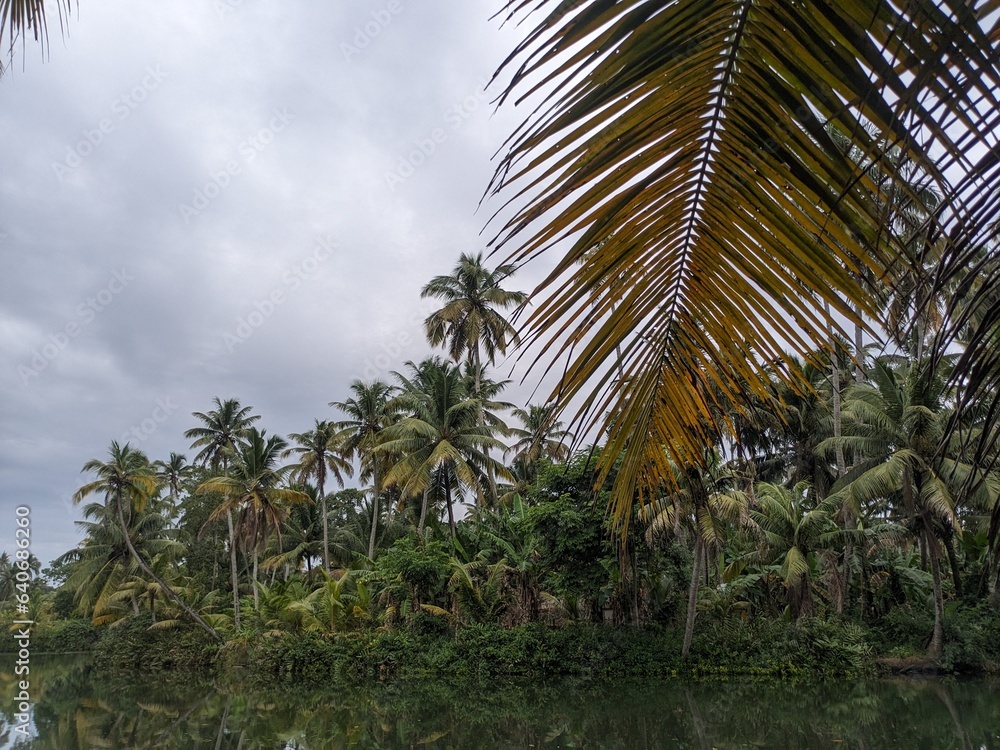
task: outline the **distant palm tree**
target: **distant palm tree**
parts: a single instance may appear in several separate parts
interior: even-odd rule
[[[756,505],[749,515],[763,541],[759,556],[764,563],[778,563],[785,588],[790,615],[794,618],[810,615],[813,611],[812,580],[815,567],[815,554],[827,540],[840,533],[832,520],[837,503],[830,498],[818,501],[804,481],[791,489],[778,485],[762,483],[756,487]]]
[[[157,460],[153,462],[153,466],[156,470],[161,482],[168,489],[169,506],[166,510],[171,520],[175,519],[179,511],[179,504],[181,483],[193,476],[195,467],[187,462],[186,456],[171,452],[168,461]]]
[[[444,346],[455,362],[468,361],[473,369],[475,387],[473,393],[478,396],[484,362],[494,363],[498,354],[505,354],[509,345],[518,342],[517,332],[500,312],[525,303],[528,297],[524,292],[504,290],[500,285],[516,271],[515,265],[501,265],[491,271],[483,265],[483,253],[473,255],[462,253],[451,275],[436,276],[421,291],[421,298],[431,297],[445,301],[445,306],[430,315],[425,322],[428,338],[432,346]]]
[[[188,463],[185,455],[171,452],[168,461],[157,460],[153,462],[153,466],[156,470],[161,480],[169,490],[169,494],[175,503],[179,499],[181,482],[192,476],[194,467]]]
[[[562,422],[556,419],[556,408],[552,405],[529,405],[527,409],[514,409],[512,413],[521,423],[523,427],[510,429],[510,433],[518,438],[517,442],[505,451],[504,456],[512,455],[512,461],[519,461],[527,467],[532,465],[544,456],[556,463],[566,462],[571,451],[564,441],[572,439],[572,433],[562,429]]]
[[[958,523],[956,509],[962,500],[981,509],[991,507],[1000,489],[1000,478],[990,472],[976,493],[968,493],[967,479],[978,470],[954,451],[955,444],[947,440],[952,404],[946,385],[949,376],[942,372],[934,373],[926,361],[900,365],[887,358],[878,358],[871,367],[872,383],[853,387],[848,391],[844,409],[845,433],[840,439],[830,438],[820,444],[819,451],[829,453],[838,442],[862,455],[864,459],[836,484],[830,498],[848,506],[855,516],[862,516],[867,506],[877,501],[888,503],[896,517],[909,529],[929,554],[934,587],[934,629],[928,651],[935,658],[940,656],[943,646],[945,614],[940,560],[939,537],[950,547],[951,531]]]
[[[197,412],[193,414],[203,425],[185,431],[185,438],[192,440],[192,448],[200,449],[194,460],[195,464],[206,466],[215,471],[227,472],[230,458],[239,445],[243,442],[247,431],[260,417],[252,414],[252,407],[242,407],[238,399],[228,399],[223,402],[217,396],[214,400],[215,409],[206,413]],[[232,512],[230,508],[226,513],[229,536],[230,568],[234,610],[234,622],[236,629],[240,627],[239,589],[237,559],[237,535]],[[229,509],[228,497],[223,497],[223,504]]]
[[[328,519],[325,483],[328,472],[337,482],[339,487],[344,488],[344,478],[353,476],[353,466],[344,456],[349,452],[345,450],[347,436],[343,430],[338,430],[332,422],[315,420],[315,428],[305,433],[293,433],[288,436],[299,444],[284,451],[283,456],[299,455],[299,462],[293,467],[291,476],[303,480],[314,477],[322,509],[323,549],[323,561],[325,571],[330,574]]]
[[[237,509],[241,513],[240,526],[248,547],[254,550],[253,570],[252,574],[255,602],[257,599],[257,572],[259,552],[266,548],[269,535],[273,531],[280,542],[282,525],[288,514],[288,504],[311,502],[306,493],[282,486],[294,468],[290,466],[278,467],[278,460],[289,444],[279,436],[266,437],[265,433],[252,426],[245,435],[246,443],[237,447],[233,455],[229,474],[209,479],[197,487],[197,493],[221,492],[226,499],[210,516],[210,520],[217,520]]]
[[[482,424],[480,401],[468,394],[460,368],[432,357],[419,365],[409,362],[413,380],[396,374],[403,388],[398,402],[409,414],[388,428],[376,451],[401,457],[386,474],[386,484],[399,486],[402,500],[423,496],[424,506],[420,517],[425,516],[429,493],[438,482],[443,490],[453,539],[456,533],[453,505],[453,491],[466,486],[481,498],[484,494],[481,480],[489,469],[500,475],[509,476],[509,472],[489,455],[489,449],[502,447],[490,427]]]
[[[159,484],[154,470],[145,454],[132,448],[126,443],[123,447],[112,441],[109,461],[93,459],[84,464],[83,471],[97,473],[98,479],[83,486],[73,496],[73,502],[77,503],[93,493],[103,494],[108,512],[116,517],[127,548],[136,565],[185,611],[194,620],[217,640],[222,640],[218,633],[192,609],[156,574],[136,549],[131,539],[126,513],[126,505],[129,517],[142,511],[148,501],[157,491]]]
[[[354,396],[343,402],[329,402],[331,406],[343,412],[348,418],[335,423],[335,428],[346,432],[344,451],[359,453],[362,480],[367,477],[372,478],[372,519],[368,549],[368,558],[374,558],[380,508],[379,498],[383,487],[382,480],[384,455],[376,452],[382,431],[398,420],[398,411],[392,401],[393,387],[382,381],[377,380],[370,383],[355,379],[349,387]]]

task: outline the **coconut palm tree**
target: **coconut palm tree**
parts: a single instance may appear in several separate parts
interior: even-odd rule
[[[167,488],[170,505],[169,512],[171,520],[175,518],[179,508],[180,490],[182,482],[192,477],[194,473],[194,466],[187,463],[186,456],[171,452],[168,461],[158,460],[153,462],[153,466],[156,470],[162,484]]]
[[[916,537],[928,555],[934,583],[934,630],[928,652],[933,657],[941,656],[945,615],[941,574],[939,540],[951,545],[950,536],[943,528],[957,525],[956,507],[963,502],[982,507],[990,507],[989,498],[997,496],[998,484],[996,477],[991,477],[973,493],[968,492],[966,481],[977,469],[954,454],[948,441],[948,427],[952,414],[947,385],[948,373],[933,371],[927,362],[896,361],[884,357],[876,360],[871,369],[872,383],[853,387],[848,391],[844,409],[845,435],[838,441],[865,458],[835,485],[830,498],[849,506],[858,518],[874,502],[888,503],[889,512]],[[820,444],[819,450],[829,452],[838,440],[832,437]]]
[[[325,485],[328,473],[336,480],[339,487],[344,488],[344,476],[353,477],[353,468],[346,456],[345,446],[347,435],[343,430],[339,430],[331,422],[316,420],[314,428],[306,433],[293,433],[288,436],[299,444],[284,451],[283,456],[298,455],[300,460],[293,468],[291,476],[301,481],[311,478],[316,478],[316,485],[322,509],[323,551],[324,570],[330,574],[328,519]]]
[[[432,346],[444,346],[454,362],[467,361],[473,370],[475,386],[473,394],[479,396],[483,364],[494,364],[497,356],[505,354],[509,345],[518,343],[517,332],[501,312],[518,306],[528,300],[525,292],[504,290],[500,285],[515,272],[516,266],[508,264],[501,265],[491,271],[483,263],[483,253],[474,255],[462,253],[451,275],[436,276],[422,288],[421,298],[430,297],[444,301],[444,306],[426,319],[425,324],[428,338]]]
[[[807,484],[803,482],[792,488],[766,483],[758,484],[756,490],[756,505],[750,512],[750,517],[763,544],[755,556],[760,562],[778,564],[785,588],[790,617],[796,619],[811,614],[814,607],[811,581],[817,565],[815,553],[839,531],[832,520],[838,504],[830,499],[817,501]]]
[[[214,403],[216,408],[206,413],[196,412],[192,415],[203,424],[185,431],[184,437],[193,441],[190,447],[199,449],[199,453],[195,456],[194,463],[226,474],[232,454],[243,441],[248,430],[261,417],[252,414],[252,407],[242,407],[238,399],[228,399],[224,402],[215,396]],[[240,629],[239,589],[237,559],[237,535],[229,499],[224,495],[222,504],[228,508],[226,514],[229,536],[230,568],[233,597],[235,628]]]
[[[108,513],[116,518],[127,548],[133,560],[146,576],[153,581],[194,620],[217,640],[222,640],[218,633],[181,599],[178,594],[153,571],[150,565],[139,553],[132,541],[127,518],[142,511],[159,486],[155,471],[144,453],[131,448],[129,444],[122,446],[113,441],[109,451],[109,461],[93,459],[84,464],[83,471],[97,474],[97,479],[78,489],[73,496],[73,502],[78,503],[92,494],[103,494]]]
[[[288,514],[288,505],[310,501],[308,495],[301,491],[282,486],[293,470],[292,466],[278,467],[278,460],[289,444],[279,436],[266,437],[265,433],[252,426],[245,434],[245,444],[239,445],[231,455],[232,463],[228,474],[209,479],[197,487],[196,493],[220,492],[226,499],[210,516],[210,520],[217,520],[238,510],[240,516],[240,525],[247,547],[252,549],[254,554],[252,577],[256,603],[257,599],[257,573],[259,553],[266,548],[270,532],[274,532],[280,544],[282,525]]]
[[[744,491],[735,486],[737,477],[722,464],[717,453],[713,452],[706,456],[702,468],[674,466],[676,477],[668,486],[674,489],[640,510],[640,517],[645,523],[647,538],[651,539],[657,535],[689,533],[694,537],[692,556],[692,571],[689,589],[685,631],[682,647],[682,656],[686,656],[692,643],[697,606],[697,598],[703,566],[709,553],[720,554],[733,528],[747,525],[747,510],[749,499]]]
[[[495,476],[509,476],[507,470],[489,455],[489,451],[503,446],[482,421],[480,401],[468,394],[460,367],[432,357],[418,365],[408,361],[411,379],[395,373],[403,389],[396,401],[408,414],[388,429],[376,452],[400,457],[385,476],[386,484],[399,486],[402,501],[423,497],[421,517],[425,517],[430,493],[437,484],[443,491],[453,540],[456,532],[453,505],[454,494],[466,487],[479,497],[484,495],[482,480],[491,468]]]
[[[603,426],[609,436],[601,482],[624,451],[613,493],[616,519],[623,524],[633,504],[653,497],[672,472],[659,457],[664,445],[680,462],[696,464],[705,444],[702,424],[718,391],[731,400],[766,393],[772,365],[828,343],[830,330],[847,337],[841,322],[877,318],[877,298],[861,279],[885,278],[889,267],[917,256],[922,240],[942,241],[948,269],[993,229],[1000,203],[980,198],[995,193],[997,178],[991,158],[1000,75],[1000,21],[987,0],[908,4],[807,2],[764,4],[726,0],[526,2],[509,3],[509,14],[530,29],[500,70],[512,74],[499,99],[528,97],[528,118],[511,136],[488,193],[506,195],[514,210],[504,211],[492,245],[510,250],[505,263],[517,264],[546,253],[551,271],[535,292],[522,336],[538,340],[545,364],[568,358],[554,401],[581,403],[580,430]],[[907,190],[916,215],[926,215],[925,231],[901,233],[874,196],[889,183]],[[945,197],[930,211],[920,198],[931,193]],[[845,134],[855,149],[845,149],[831,134]],[[916,165],[919,184],[907,183],[912,172],[901,165]],[[992,356],[983,345],[980,362]]]
[[[344,451],[351,453],[358,452],[361,464],[360,476],[363,480],[370,477],[372,481],[372,520],[368,548],[368,558],[374,558],[380,508],[379,498],[383,487],[383,465],[385,455],[376,451],[382,431],[398,419],[398,410],[392,399],[394,388],[383,381],[364,382],[356,379],[350,386],[352,397],[342,402],[329,402],[331,406],[343,412],[348,418],[335,423],[336,429],[345,431]]]
[[[69,566],[65,586],[74,593],[74,600],[79,610],[98,624],[112,621],[118,617],[108,614],[114,610],[113,601],[126,585],[140,577],[142,572],[131,555],[122,532],[110,508],[101,503],[88,503],[83,510],[84,520],[75,523],[86,534],[80,545],[61,556],[56,562]],[[163,515],[153,511],[148,504],[145,509],[128,517],[129,529],[128,536],[144,560],[179,559],[184,553],[184,546],[176,540]]]
[[[543,456],[556,463],[566,462],[570,454],[570,449],[564,441],[573,439],[571,433],[562,429],[562,422],[556,419],[556,410],[552,404],[547,405],[529,405],[527,409],[516,408],[511,412],[521,423],[523,427],[510,429],[510,434],[519,439],[512,446],[505,450],[504,457],[512,456],[512,461],[520,462],[526,466],[530,466]]]

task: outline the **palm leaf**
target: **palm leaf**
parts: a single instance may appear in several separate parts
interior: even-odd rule
[[[874,313],[873,298],[854,280],[860,276],[882,277],[905,249],[872,196],[878,188],[833,134],[844,136],[899,189],[905,183],[890,150],[918,168],[920,177],[907,198],[918,207],[927,187],[946,197],[933,213],[934,231],[957,233],[970,218],[967,198],[991,179],[986,156],[977,165],[966,156],[972,145],[993,144],[1000,73],[988,2],[909,3],[901,7],[871,0],[848,3],[755,3],[748,0],[595,0],[574,3],[513,2],[511,16],[539,13],[539,22],[503,65],[515,71],[500,100],[519,94],[535,103],[525,122],[510,138],[489,192],[508,195],[495,246],[516,242],[510,260],[515,263],[560,248],[549,275],[534,293],[536,307],[525,323],[524,340],[536,344],[536,362],[569,359],[555,395],[561,405],[578,398],[577,435],[601,425],[609,432],[599,482],[624,451],[613,495],[615,518],[624,525],[635,497],[646,498],[671,477],[662,446],[683,464],[698,463],[706,440],[726,426],[713,416],[717,399],[739,401],[748,394],[766,395],[771,362],[787,362],[787,347],[806,352],[824,342],[836,325],[824,305],[847,319]],[[994,200],[973,219],[998,210]]]

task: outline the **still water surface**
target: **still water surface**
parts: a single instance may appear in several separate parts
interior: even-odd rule
[[[461,683],[427,680],[357,688],[313,688],[259,689],[165,676],[107,679],[97,672],[87,657],[34,657],[31,669],[33,739],[15,744],[13,708],[16,693],[11,660],[0,655],[0,748],[76,750],[86,748],[205,748],[209,749],[432,748],[596,748],[640,750],[648,748],[740,749],[745,748],[812,748],[1000,750],[1000,682],[982,680],[968,681],[907,679],[798,685],[638,680],[611,682],[584,681]]]

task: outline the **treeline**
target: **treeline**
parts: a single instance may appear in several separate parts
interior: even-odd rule
[[[973,403],[960,409],[950,385],[947,353],[926,351],[933,332],[911,327],[894,354],[873,355],[839,339],[798,366],[795,388],[776,376],[771,390],[711,420],[733,428],[704,447],[704,460],[681,467],[662,455],[672,474],[656,497],[636,498],[626,518],[612,522],[611,492],[618,467],[601,473],[602,444],[576,449],[553,404],[517,407],[502,400],[507,382],[494,380],[491,366],[518,338],[503,312],[524,302],[525,295],[502,288],[513,268],[486,269],[481,257],[463,256],[451,275],[434,278],[423,291],[445,304],[427,320],[428,338],[448,354],[401,364],[391,381],[353,382],[347,399],[288,438],[267,433],[253,407],[216,397],[210,409],[192,415],[188,450],[156,461],[125,443],[83,466],[90,478],[74,496],[83,506],[85,540],[55,561],[34,584],[30,616],[40,631],[80,617],[107,631],[105,641],[129,621],[158,632],[201,630],[212,641],[254,647],[279,634],[317,640],[354,632],[445,634],[472,628],[587,623],[671,630],[679,657],[690,654],[696,631],[706,628],[736,644],[782,620],[824,633],[808,643],[828,643],[831,632],[855,655],[877,652],[900,659],[922,655],[954,665],[988,667],[996,658],[997,557],[989,529],[1000,485],[983,455],[969,457],[963,439],[977,430],[982,415]],[[12,621],[13,565],[0,557],[0,601]],[[711,661],[713,650],[704,645],[692,655]]]

